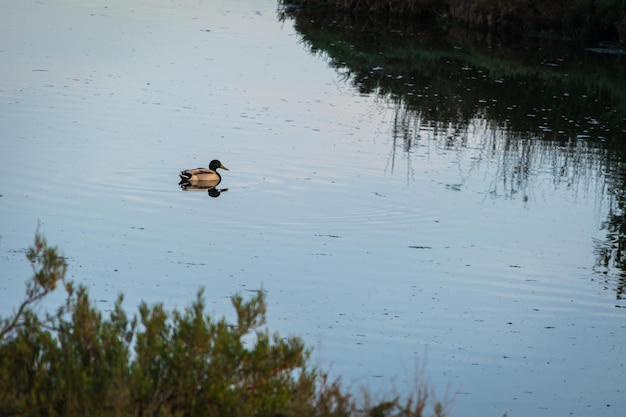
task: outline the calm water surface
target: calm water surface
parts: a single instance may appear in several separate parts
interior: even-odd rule
[[[624,168],[601,143],[624,134],[623,130],[581,132],[578,142],[534,140],[533,133],[521,136],[476,116],[467,118],[463,132],[412,113],[409,124],[397,122],[404,114],[395,101],[362,90],[349,75],[330,67],[327,57],[314,53],[290,20],[278,21],[275,1],[69,1],[43,2],[27,0],[4,5],[0,20],[0,127],[0,263],[0,314],[8,314],[21,296],[30,271],[24,256],[37,227],[68,256],[70,278],[87,286],[102,310],[109,309],[120,291],[131,309],[142,300],[184,307],[203,285],[212,312],[231,315],[230,294],[265,288],[269,302],[269,327],[282,333],[301,335],[315,350],[314,358],[349,385],[409,391],[419,364],[439,397],[454,397],[450,415],[566,416],[623,416],[626,408],[624,351],[626,331],[623,272],[601,257],[610,251],[610,215],[620,217],[620,183],[610,176]],[[206,165],[215,157],[230,168],[218,188],[229,189],[213,199],[204,191],[182,191],[177,184],[180,169]]]

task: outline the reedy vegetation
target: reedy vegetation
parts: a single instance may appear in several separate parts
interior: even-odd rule
[[[541,33],[580,39],[612,37],[626,43],[626,0],[546,0],[542,1],[530,0],[279,0],[279,3],[287,6],[298,5],[335,8],[357,14],[399,16],[414,20],[426,21],[453,22],[474,28],[513,33]]]
[[[123,296],[119,295],[108,318],[95,308],[84,286],[76,286],[65,278],[67,266],[56,247],[50,247],[37,231],[34,245],[26,254],[35,275],[27,282],[25,299],[10,317],[0,319],[0,416],[221,416],[327,416],[418,417],[428,410],[435,416],[444,416],[443,404],[430,400],[427,388],[420,384],[414,395],[402,400],[398,397],[376,402],[365,392],[360,402],[343,388],[339,380],[330,381],[327,374],[310,365],[310,351],[298,337],[282,337],[264,328],[266,308],[264,291],[259,291],[249,301],[236,294],[231,299],[238,318],[234,324],[223,318],[216,319],[205,313],[204,290],[199,290],[194,301],[183,311],[166,311],[161,303],[151,305],[141,302],[138,316],[129,317],[122,306]],[[66,293],[66,301],[54,314],[37,315],[35,307],[61,283]]]

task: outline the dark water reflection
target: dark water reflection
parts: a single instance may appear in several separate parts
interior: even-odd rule
[[[480,147],[482,158],[497,158],[498,168],[489,193],[494,198],[516,198],[526,202],[538,170],[548,166],[554,182],[570,188],[584,186],[600,178],[604,188],[592,191],[601,198],[608,198],[609,214],[601,227],[606,230],[606,240],[596,242],[596,275],[606,276],[605,288],[615,291],[617,300],[623,299],[626,282],[626,197],[625,192],[626,128],[626,55],[595,53],[583,45],[546,39],[530,38],[513,41],[470,32],[457,28],[425,27],[414,26],[402,21],[377,21],[369,18],[296,8],[280,11],[280,20],[292,19],[301,41],[313,53],[322,57],[362,94],[375,95],[392,106],[394,113],[393,127],[394,151],[410,154],[424,141],[435,141],[442,147],[463,153],[472,148]],[[478,143],[469,143],[478,123],[485,132]],[[451,184],[448,188],[461,190],[463,184]],[[613,268],[619,270],[618,277],[608,275]]]
[[[328,57],[329,64],[344,74],[362,94],[377,94],[389,98],[405,109],[424,115],[429,122],[460,125],[477,116],[519,135],[530,134],[550,140],[594,139],[605,141],[619,141],[626,131],[626,66],[626,55],[601,55],[586,51],[582,45],[534,38],[519,40],[512,44],[457,28],[415,27],[400,21],[375,22],[369,19],[325,13],[311,14],[310,10],[292,9],[288,15],[293,18],[301,39],[314,52]]]

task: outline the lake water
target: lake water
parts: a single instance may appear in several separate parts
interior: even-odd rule
[[[0,127],[0,314],[7,315],[17,304],[30,271],[24,256],[37,228],[68,257],[68,277],[89,287],[93,299],[106,312],[121,291],[130,310],[144,300],[183,308],[204,285],[211,312],[231,316],[230,295],[264,288],[268,295],[268,328],[302,337],[314,350],[314,359],[350,386],[405,393],[413,386],[418,365],[439,399],[452,398],[450,416],[623,416],[626,405],[626,312],[624,270],[624,119],[624,104],[598,87],[590,88],[576,66],[546,79],[525,69],[489,73],[463,55],[464,46],[423,46],[437,63],[433,68],[419,52],[410,59],[425,66],[411,75],[384,72],[387,64],[361,70],[333,57],[334,40],[324,49],[321,36],[331,33],[278,17],[274,0],[211,1],[23,1],[5,4],[0,19]],[[203,191],[182,191],[178,185],[178,171],[207,164],[216,157],[226,166],[218,199]],[[623,68],[620,56],[601,57],[582,51],[578,61],[598,69],[594,80]],[[556,57],[537,65],[563,67],[568,64]],[[534,103],[538,90],[552,98],[543,105]],[[396,80],[404,90],[399,94],[384,80]],[[450,104],[472,102],[471,113]],[[563,80],[569,77],[587,93],[581,93]]]

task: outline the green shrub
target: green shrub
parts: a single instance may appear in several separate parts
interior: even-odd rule
[[[343,390],[339,381],[329,381],[328,375],[309,366],[310,351],[298,337],[283,338],[264,329],[266,308],[264,292],[260,290],[247,302],[239,294],[230,298],[238,317],[234,324],[224,318],[216,319],[205,313],[203,290],[198,291],[195,301],[183,311],[166,311],[162,304],[149,305],[141,303],[138,316],[129,318],[122,306],[123,296],[119,296],[108,317],[104,317],[93,305],[84,286],[77,287],[65,280],[66,262],[38,233],[27,257],[35,275],[27,282],[26,298],[11,316],[0,320],[0,416],[202,416],[206,417],[271,416],[317,416],[322,417],[363,416],[382,417],[421,416],[426,405],[423,389],[403,404],[397,399],[359,407],[351,395]],[[53,314],[38,315],[34,307],[61,283],[66,292],[66,302]],[[443,416],[442,405],[434,403],[434,415]]]

